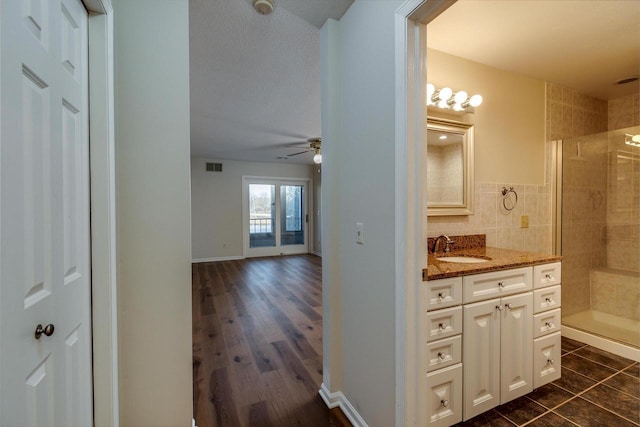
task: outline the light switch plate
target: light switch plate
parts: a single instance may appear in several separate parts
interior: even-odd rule
[[[521,215],[520,220],[520,227],[523,228],[528,228],[529,226],[529,216],[527,215]]]

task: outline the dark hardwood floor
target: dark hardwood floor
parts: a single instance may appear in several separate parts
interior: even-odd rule
[[[193,264],[193,339],[194,413],[198,427],[322,426],[334,425],[335,420],[330,421],[330,412],[318,394],[322,379],[322,299],[321,258],[311,255],[302,255]]]

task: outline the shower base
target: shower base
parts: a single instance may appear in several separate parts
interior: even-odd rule
[[[617,342],[640,355],[640,321],[638,321],[593,310],[586,310],[562,318],[562,325],[574,330],[593,335],[604,342],[614,343]],[[563,334],[571,338],[573,334],[565,334],[563,329]],[[587,342],[589,344],[602,348],[601,346]],[[609,344],[605,350],[611,350]]]

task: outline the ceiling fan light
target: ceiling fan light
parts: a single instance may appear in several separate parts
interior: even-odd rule
[[[313,159],[314,163],[319,164],[323,163],[322,162],[322,154],[320,153],[318,153],[314,155]]]

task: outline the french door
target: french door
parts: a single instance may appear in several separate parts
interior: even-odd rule
[[[307,192],[308,184],[306,180],[284,180],[252,178],[243,178],[243,223],[244,251],[246,257],[273,256],[278,255],[304,253],[308,253],[308,197]]]

